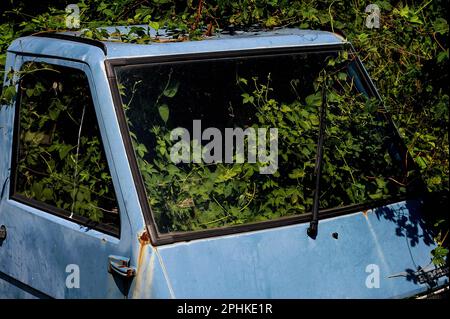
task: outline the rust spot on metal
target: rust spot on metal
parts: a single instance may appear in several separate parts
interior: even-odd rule
[[[150,242],[151,244],[149,233],[145,230],[138,235],[139,249],[137,259],[137,272],[135,278],[135,288],[133,292],[133,297],[142,298],[147,298],[151,297],[152,286],[154,267],[154,260],[155,258],[152,252],[149,259],[149,254],[152,248],[151,249]]]
[[[150,243],[150,238],[148,233],[147,230],[145,230],[139,235],[138,239],[140,244],[139,248],[138,259],[138,267],[142,265],[144,247]]]
[[[152,286],[154,273],[155,261],[155,256],[152,252],[148,259],[149,248],[143,246],[143,257],[141,257],[147,261],[138,269],[135,279],[135,287],[133,293],[133,298],[152,298]]]
[[[131,277],[135,276],[135,270],[133,269],[128,269],[127,272],[127,277]]]
[[[139,249],[137,266],[138,268],[139,269],[142,264],[143,254],[144,246],[142,245],[140,245]]]
[[[363,210],[362,214],[363,214],[366,219],[368,218],[368,214],[369,210]]]
[[[141,245],[141,246],[146,245],[150,243],[150,237],[147,231],[145,229],[139,237],[139,241]]]

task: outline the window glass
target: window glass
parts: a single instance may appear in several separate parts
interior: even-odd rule
[[[71,68],[41,63],[30,63],[23,65],[20,84],[19,129],[15,187],[15,194],[25,198],[35,203],[43,203],[45,207],[53,208],[71,217],[84,217],[89,223],[106,225],[117,230],[119,226],[119,212],[111,177],[106,160],[87,78],[84,72]]]
[[[326,111],[326,129],[324,137],[324,155],[321,179],[320,200],[320,208],[342,207],[351,204],[363,204],[370,201],[381,200],[387,200],[405,193],[412,178],[403,166],[402,160],[406,154],[402,155],[394,138],[394,132],[387,117],[386,112],[379,100],[368,98],[359,80],[350,74],[355,75],[355,64],[349,64],[346,71],[335,67],[328,77]]]
[[[190,231],[271,220],[310,212],[313,200],[319,121],[319,110],[326,95],[326,128],[325,160],[320,205],[322,209],[362,203],[379,198],[386,198],[398,195],[404,191],[399,184],[389,182],[403,174],[400,162],[391,157],[396,154],[389,149],[394,147],[391,135],[386,134],[386,119],[374,101],[363,94],[364,88],[349,56],[335,52],[231,58],[115,67],[119,88],[136,156],[149,202],[160,232]]]

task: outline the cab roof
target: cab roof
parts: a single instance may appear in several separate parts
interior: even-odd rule
[[[173,39],[170,32],[163,30],[157,31],[146,26],[117,26],[113,27],[100,28],[107,31],[111,36],[108,40],[104,41],[89,40],[81,37],[82,31],[70,31],[58,33],[43,33],[16,39],[7,50],[10,52],[41,55],[86,61],[93,55],[97,55],[100,60],[187,54],[191,54],[215,52],[247,50],[270,48],[340,45],[347,42],[344,38],[338,34],[326,31],[304,30],[293,28],[282,28],[275,30],[235,31],[221,32],[199,40],[178,41]],[[114,34],[130,34],[132,27],[145,27],[152,38],[157,39],[157,41],[146,44],[127,43],[118,41],[114,38]]]

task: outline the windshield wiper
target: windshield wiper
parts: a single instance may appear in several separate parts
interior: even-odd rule
[[[312,212],[312,218],[309,226],[307,230],[308,236],[315,240],[318,230],[318,216],[319,208],[320,186],[320,182],[322,166],[323,156],[323,145],[325,128],[326,102],[326,85],[324,84],[322,88],[322,101],[320,109],[319,121],[319,133],[317,149],[317,154],[315,168],[315,177],[316,177],[313,203]]]

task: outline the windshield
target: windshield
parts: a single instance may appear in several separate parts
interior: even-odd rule
[[[309,213],[312,207],[319,124],[319,109],[322,103],[322,88],[326,93],[326,127],[324,142],[320,200],[320,210],[397,197],[406,191],[408,180],[383,108],[377,99],[367,96],[352,56],[345,51],[317,52],[206,59],[121,66],[115,68],[122,103],[146,195],[159,231],[163,233],[192,231],[272,220]]]

